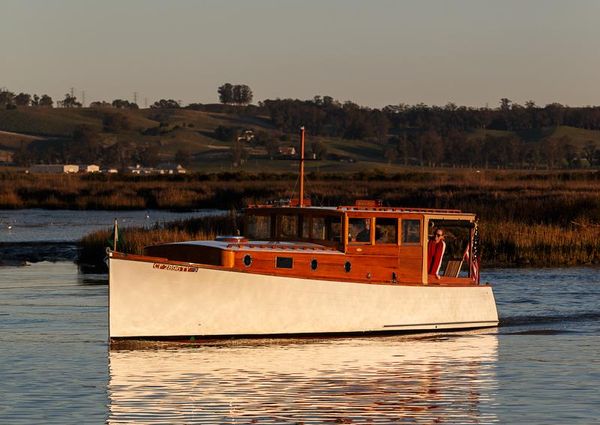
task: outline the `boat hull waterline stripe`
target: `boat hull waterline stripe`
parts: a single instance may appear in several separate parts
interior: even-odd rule
[[[471,325],[492,326],[496,326],[498,323],[498,321],[469,321],[467,322],[452,322],[430,323],[407,324],[389,325],[383,325],[383,328],[402,327],[411,327],[420,326],[418,327],[427,326],[437,326],[460,325]]]

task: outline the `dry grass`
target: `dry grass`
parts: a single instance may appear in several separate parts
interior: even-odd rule
[[[218,235],[235,234],[241,225],[239,216],[234,213],[224,216],[211,216],[174,222],[162,225],[158,225],[151,229],[137,228],[124,228],[119,231],[118,251],[142,255],[144,247],[154,244],[176,242],[191,240],[212,240]],[[90,234],[84,237],[80,242],[81,249],[79,254],[78,263],[98,265],[105,256],[107,246],[112,248],[112,230],[102,230]]]
[[[482,222],[483,258],[486,265],[567,265],[600,262],[600,237],[598,229],[600,213],[600,172],[510,172],[504,171],[475,173],[467,170],[449,171],[436,170],[388,175],[376,172],[351,175],[313,175],[308,177],[307,190],[315,205],[330,205],[351,204],[357,199],[382,199],[385,205],[412,207],[454,208],[478,214]],[[0,174],[0,208],[144,209],[148,208],[179,209],[213,208],[238,210],[250,204],[297,196],[295,175],[261,175],[231,174],[158,178],[128,178],[124,176],[97,177]],[[130,252],[139,252],[144,245],[165,241],[211,238],[216,234],[231,233],[223,224],[214,232],[214,223],[201,221],[191,225],[135,232],[128,239]],[[85,240],[83,244],[96,244],[91,240]],[[572,223],[589,224],[579,227]]]
[[[482,256],[484,264],[500,266],[536,266],[540,267],[588,264],[596,264],[600,262],[600,226],[594,225],[586,225],[562,227],[557,225],[529,224],[520,223],[510,222],[501,222],[481,223]]]

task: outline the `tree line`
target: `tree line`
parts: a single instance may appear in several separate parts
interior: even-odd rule
[[[600,130],[600,106],[571,107],[555,103],[540,106],[529,100],[522,105],[505,98],[501,98],[497,107],[466,107],[451,103],[441,106],[396,104],[379,109],[361,106],[351,101],[341,102],[330,96],[316,96],[310,100],[288,99],[267,99],[252,106],[253,93],[248,85],[226,83],[218,87],[217,92],[221,105],[193,103],[184,108],[202,111],[230,113],[263,118],[267,116],[280,134],[296,133],[300,126],[305,126],[310,135],[369,141],[379,144],[382,158],[388,162],[409,165],[434,166],[533,168],[550,168],[600,166],[600,151],[596,140],[576,141],[566,131],[555,135],[554,130],[562,125],[589,130]],[[0,105],[9,109],[24,106],[36,106],[53,107],[54,101],[47,95],[38,96],[1,90]],[[111,102],[99,101],[93,102],[89,105],[96,108],[138,109],[138,104],[122,99],[116,99]],[[108,114],[104,124],[105,131],[116,132],[126,127],[122,117]],[[174,109],[184,107],[179,100],[161,99],[150,105],[151,109]],[[255,140],[266,147],[271,158],[278,147],[272,137],[259,137]],[[68,93],[56,105],[64,107],[82,107],[76,97]],[[327,158],[327,144],[319,141],[317,158]],[[148,134],[162,134],[166,129],[160,128],[147,129]],[[216,138],[225,138],[224,134],[216,134]]]
[[[551,131],[563,125],[589,130],[600,130],[600,106],[570,107],[555,103],[539,107],[532,100],[522,106],[505,98],[501,99],[498,108],[476,108],[460,106],[450,103],[442,107],[421,104],[413,105],[400,104],[387,106],[381,109],[362,107],[352,102],[340,102],[329,96],[317,96],[310,100],[286,99],[265,100],[259,104],[258,114],[267,113],[276,127],[285,132],[295,132],[303,124],[311,134],[329,137],[367,140],[381,144],[383,155],[388,162],[424,166],[473,166],[503,168],[550,168],[600,166],[600,150],[595,140],[587,140],[582,147],[567,134],[557,137]]]

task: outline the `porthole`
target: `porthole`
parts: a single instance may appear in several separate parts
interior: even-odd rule
[[[249,255],[245,255],[243,259],[243,262],[246,267],[249,267],[252,263],[252,257]]]
[[[344,268],[346,272],[350,272],[352,267],[351,262],[347,261],[344,266]]]
[[[315,271],[318,267],[318,263],[317,259],[312,259],[310,263],[311,270]]]

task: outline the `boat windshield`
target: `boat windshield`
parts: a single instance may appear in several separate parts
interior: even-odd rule
[[[342,239],[342,221],[341,216],[328,216],[304,214],[305,215],[291,214],[275,214],[271,215],[249,214],[246,218],[245,236],[254,240],[308,240],[316,242],[340,242]]]

